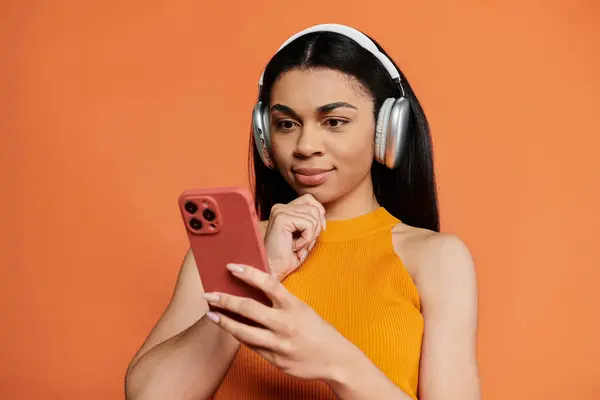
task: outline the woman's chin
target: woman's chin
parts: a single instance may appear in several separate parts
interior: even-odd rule
[[[339,197],[337,192],[327,187],[329,185],[321,185],[317,186],[303,186],[294,188],[300,197],[305,194],[309,194],[313,196],[318,202],[322,204],[326,204],[334,200]]]

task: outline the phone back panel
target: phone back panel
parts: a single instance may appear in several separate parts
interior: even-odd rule
[[[227,263],[238,263],[252,266],[268,273],[268,264],[263,244],[262,236],[257,225],[257,219],[252,199],[248,191],[242,188],[224,187],[218,188],[188,190],[182,193],[179,199],[179,207],[205,292],[222,292],[244,297],[250,297],[271,307],[272,303],[262,291],[251,286],[232,275],[226,267]]]

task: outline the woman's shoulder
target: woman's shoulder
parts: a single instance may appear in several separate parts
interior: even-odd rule
[[[464,289],[467,284],[471,289],[475,289],[476,283],[474,263],[470,250],[464,241],[456,235],[448,233],[442,233],[398,223],[392,230],[392,239],[395,250],[415,283],[424,302],[443,295],[450,295],[454,292]]]

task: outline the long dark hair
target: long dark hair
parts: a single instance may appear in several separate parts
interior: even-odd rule
[[[408,81],[400,69],[396,66],[400,73],[405,94],[411,103],[412,115],[407,138],[399,167],[393,170],[374,161],[371,170],[374,193],[379,204],[401,221],[409,225],[439,232],[439,214],[434,169],[432,144],[428,123],[423,110]],[[376,57],[346,36],[329,32],[317,32],[302,36],[291,43],[272,57],[265,70],[260,100],[265,104],[269,104],[272,86],[279,75],[289,70],[301,68],[327,68],[340,71],[356,78],[370,93],[374,100],[374,108],[376,114],[386,98],[399,96],[398,89],[384,67]],[[250,135],[250,181],[254,191],[256,209],[262,220],[268,220],[272,205],[279,203],[288,203],[297,197],[297,194],[276,169],[270,169],[263,164],[254,142],[253,135]],[[374,41],[380,51],[387,55],[381,46]]]

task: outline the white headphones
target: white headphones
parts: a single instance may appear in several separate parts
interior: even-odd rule
[[[314,32],[332,32],[344,35],[372,53],[382,64],[386,69],[391,77],[398,86],[401,97],[397,98],[387,98],[383,103],[378,113],[375,135],[375,160],[391,169],[398,167],[410,117],[410,105],[401,83],[400,74],[388,57],[379,51],[377,47],[366,35],[355,29],[347,26],[336,24],[320,24],[308,28],[295,34],[283,43],[277,52],[299,37]],[[275,168],[271,153],[270,122],[270,114],[269,105],[265,105],[259,100],[253,110],[252,128],[256,145],[259,153],[264,164],[271,169]],[[259,83],[259,94],[262,89],[264,73],[262,72]]]

